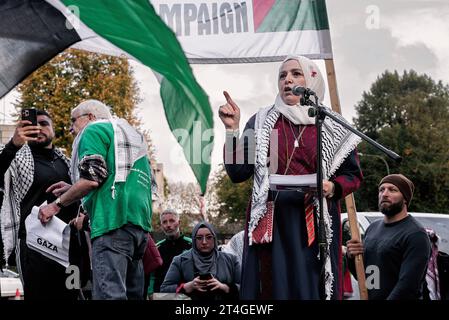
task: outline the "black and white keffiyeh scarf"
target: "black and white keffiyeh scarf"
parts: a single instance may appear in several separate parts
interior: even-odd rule
[[[15,248],[17,267],[21,275],[20,264],[20,247],[18,244],[18,237],[20,222],[21,203],[33,183],[34,173],[34,159],[29,145],[24,145],[16,154],[5,174],[4,197],[0,213],[2,237],[4,248],[4,257],[6,262]],[[68,171],[70,167],[70,161],[57,147],[54,150],[57,156],[65,161]],[[3,150],[3,147],[0,147],[0,154]]]
[[[126,120],[119,118],[120,119],[106,120],[101,120],[95,121],[89,124],[78,134],[73,143],[72,148],[72,160],[71,171],[72,181],[79,181],[79,165],[84,159],[79,160],[78,151],[79,143],[87,127],[102,122],[110,122],[112,125],[114,133],[115,167],[115,179],[111,189],[111,195],[114,200],[115,198],[115,182],[125,182],[127,177],[136,161],[147,155],[148,146],[143,135],[133,128]],[[99,155],[92,155],[87,157],[97,156],[102,157]],[[148,177],[149,181],[152,177]]]
[[[438,247],[439,241],[439,237],[433,229],[425,228],[426,231],[429,237],[431,245],[431,254],[427,265],[427,269],[425,278],[430,300],[441,300],[440,285],[440,281],[438,269],[438,262],[437,264],[439,248]]]
[[[260,220],[266,213],[266,206],[269,190],[269,174],[267,164],[267,158],[270,145],[270,134],[280,114],[279,110],[274,105],[265,108],[259,111],[256,116],[255,125],[255,158],[254,181],[252,193],[250,218],[248,230],[249,244],[252,245],[252,233],[256,228]],[[329,180],[345,159],[362,139],[355,135],[333,120],[327,117],[324,122],[322,128],[323,154],[323,179]],[[331,267],[330,254],[326,254],[325,261],[326,298],[329,299],[332,295],[332,285],[334,278]],[[327,252],[329,253],[333,231],[331,227],[331,219],[327,207],[327,203],[324,198],[323,205],[323,215],[327,239]],[[333,115],[346,122],[346,120],[339,114],[332,111]],[[315,198],[315,207],[317,207],[318,200]]]

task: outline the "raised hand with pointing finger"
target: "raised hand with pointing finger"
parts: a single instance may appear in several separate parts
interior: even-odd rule
[[[219,116],[225,126],[226,129],[230,129],[234,130],[239,129],[240,114],[240,110],[236,103],[234,102],[227,91],[223,91],[223,93],[226,99],[226,104],[219,107]]]
[[[289,55],[281,64],[274,80],[278,88],[278,94],[270,101],[266,101],[257,112],[248,118],[239,131],[240,110],[228,93],[224,92],[226,102],[219,110],[219,115],[226,128],[225,142],[223,148],[223,163],[227,174],[233,183],[242,183],[251,179],[252,190],[246,213],[245,237],[248,244],[244,246],[242,255],[245,259],[245,266],[242,270],[240,297],[245,300],[270,299],[312,300],[327,299],[339,299],[341,274],[338,268],[341,247],[340,238],[341,234],[339,201],[359,187],[363,178],[355,148],[358,139],[351,133],[343,130],[326,117],[323,133],[326,149],[323,153],[323,162],[330,168],[323,177],[323,198],[327,206],[324,210],[326,239],[333,239],[325,244],[328,255],[323,257],[326,268],[322,270],[323,263],[318,255],[319,249],[315,205],[318,200],[315,194],[306,190],[272,190],[269,182],[273,175],[300,176],[317,173],[317,131],[314,118],[308,116],[308,108],[301,105],[300,97],[293,93],[295,86],[309,88],[315,92],[321,102],[324,97],[325,81],[317,65],[306,57]],[[276,282],[270,276],[276,274]],[[295,270],[294,275],[289,270]]]

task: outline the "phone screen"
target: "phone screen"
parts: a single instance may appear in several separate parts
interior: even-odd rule
[[[213,277],[211,273],[206,273],[208,274],[200,274],[199,276],[200,280],[208,280],[212,278]]]
[[[27,120],[31,122],[32,123],[31,125],[37,126],[37,116],[36,109],[29,108],[31,109],[25,108],[27,109],[22,109],[21,116],[22,120]],[[33,137],[37,137],[37,134],[31,134],[28,136]],[[30,125],[29,123],[28,125]]]

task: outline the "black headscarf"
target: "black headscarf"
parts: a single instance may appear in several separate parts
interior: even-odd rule
[[[197,272],[200,274],[211,273],[216,277],[217,271],[217,259],[219,254],[216,234],[213,228],[208,222],[202,221],[197,224],[194,228],[192,232],[192,247],[191,251],[194,265],[195,272]],[[208,228],[214,237],[214,247],[210,253],[206,254],[199,251],[196,245],[196,238],[197,233],[200,228]]]

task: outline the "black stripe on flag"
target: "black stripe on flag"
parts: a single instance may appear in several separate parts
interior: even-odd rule
[[[70,29],[66,27],[66,19],[64,15],[50,4],[42,0],[0,0],[0,98],[7,93],[31,73],[59,53],[71,45],[81,40],[74,28]]]

